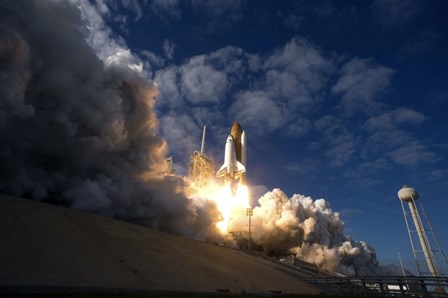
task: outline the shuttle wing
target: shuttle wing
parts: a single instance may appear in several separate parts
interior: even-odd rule
[[[238,173],[245,172],[246,172],[246,168],[245,167],[242,163],[237,160],[236,161],[236,171],[234,171]]]
[[[216,175],[218,177],[220,177],[225,176],[228,171],[226,165],[227,164],[223,164],[219,170],[218,171]]]

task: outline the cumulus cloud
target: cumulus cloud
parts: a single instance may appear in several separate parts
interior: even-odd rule
[[[436,162],[438,158],[434,151],[414,134],[410,128],[422,125],[428,118],[420,112],[407,108],[399,108],[391,109],[385,106],[380,110],[376,111],[374,115],[359,122],[350,120],[353,116],[332,114],[323,116],[313,122],[312,128],[319,137],[319,142],[311,150],[322,150],[322,161],[331,166],[343,169],[339,175],[350,181],[351,185],[366,187],[376,185],[382,182],[386,172],[393,171],[395,167],[404,165],[415,167]]]
[[[168,101],[173,104],[184,105],[184,100],[194,104],[211,103],[215,103],[224,99],[224,95],[227,90],[227,77],[226,73],[215,68],[206,62],[204,56],[197,56],[192,58],[185,64],[180,67],[173,66],[157,71],[155,79],[161,90],[161,105],[165,105]]]
[[[274,131],[284,125],[284,119],[280,107],[276,104],[274,100],[267,96],[264,92],[258,91],[248,91],[236,95],[236,100],[230,109],[230,113],[237,119],[243,119],[249,123],[255,130],[255,132],[260,134],[265,131],[270,132]]]
[[[140,19],[143,15],[143,10],[141,6],[141,1],[135,0],[121,0],[120,3],[123,8],[128,10],[132,12],[135,16],[134,20],[136,21]]]
[[[162,21],[167,24],[171,21],[179,21],[182,16],[182,13],[179,4],[179,0],[151,0],[148,5],[150,12],[155,16]]]
[[[413,167],[420,165],[434,163],[437,159],[435,153],[419,139],[410,132],[409,128],[423,124],[428,118],[421,113],[407,108],[395,108],[397,109],[380,111],[359,124],[348,121],[345,116],[327,115],[323,116],[313,123],[313,128],[320,136],[320,149],[324,150],[324,156],[328,164],[335,167],[345,167],[341,175],[350,180],[356,185],[374,185],[381,182],[384,172],[392,170],[395,165],[401,166],[405,164]]]
[[[311,177],[319,171],[319,169],[322,165],[321,161],[317,159],[303,159],[299,162],[295,161],[290,163],[285,166],[285,170],[291,174],[304,176]]]
[[[385,92],[390,85],[390,80],[394,71],[390,68],[376,64],[372,59],[365,59],[353,58],[344,65],[339,72],[340,76],[337,82],[332,88],[333,93],[342,95],[341,104],[342,109],[348,114],[353,114],[357,112],[361,112],[369,114],[376,112],[381,108],[381,104],[378,100],[378,96]]]
[[[267,72],[266,77],[266,87],[276,96],[280,96],[287,99],[288,108],[309,108],[309,106],[319,99],[319,93],[327,81],[329,75],[334,71],[335,67],[331,60],[323,56],[318,48],[305,39],[296,37],[289,42],[282,48],[277,50],[265,60],[263,67]]]
[[[437,160],[436,156],[433,152],[429,151],[425,145],[418,141],[413,141],[402,145],[402,146],[394,150],[390,154],[390,156],[394,162],[400,165],[411,166],[415,166],[419,165],[423,163],[432,163]]]
[[[204,109],[208,109],[207,116],[215,115],[206,121],[208,125],[221,125],[236,120],[244,122],[244,126],[256,135],[275,131],[285,127],[284,134],[289,136],[298,137],[305,135],[311,128],[311,122],[305,114],[318,102],[323,101],[322,94],[329,76],[335,69],[334,63],[323,55],[318,48],[303,38],[294,38],[284,46],[263,57],[248,53],[239,48],[228,46],[207,54],[192,57],[183,64],[178,66],[172,65],[156,72],[155,81],[159,84],[160,92],[157,108],[162,115],[167,108],[176,110],[177,114],[187,115],[201,127],[200,119],[204,119]],[[196,133],[190,132],[191,136]]]
[[[202,127],[195,122],[189,115],[182,114],[178,114],[174,112],[171,112],[160,117],[160,133],[165,136],[171,149],[173,147],[178,155],[188,157],[194,150],[198,150],[199,138],[195,139],[194,136],[199,135],[190,133],[194,131],[200,132]]]
[[[185,96],[187,100],[194,104],[204,102],[218,102],[222,100],[227,87],[227,77],[224,72],[216,70],[212,67],[204,63],[204,59],[201,57],[196,57],[190,60],[188,64],[183,65],[180,70],[181,87],[185,93]]]
[[[320,133],[322,137],[321,141],[325,144],[325,156],[327,159],[329,164],[338,167],[345,165],[356,158],[359,150],[359,146],[362,138],[354,132],[346,123],[342,118],[338,118],[333,115],[325,115],[314,122],[314,128]]]
[[[422,113],[406,108],[398,108],[389,112],[385,112],[370,118],[365,122],[365,128],[369,135],[366,139],[366,144],[364,152],[374,153],[376,154],[380,153],[385,157],[389,158],[392,162],[398,165],[402,165],[415,166],[427,163],[432,163],[437,160],[436,155],[425,145],[417,138],[410,133],[407,128],[421,124],[427,119]]]
[[[410,109],[404,108],[398,108],[389,112],[385,112],[377,116],[372,117],[367,120],[365,125],[367,129],[372,130],[381,130],[392,129],[398,126],[417,125],[423,122],[427,118],[421,113]]]
[[[422,33],[411,38],[403,47],[398,53],[399,57],[404,59],[412,57],[417,56],[426,52],[435,47],[443,38],[441,34],[437,32],[433,31],[428,31],[423,33]]]
[[[414,19],[418,14],[421,10],[421,7],[424,2],[417,0],[396,0],[392,1],[384,0],[376,0],[371,4],[372,16],[372,23],[384,29],[387,29],[393,27],[400,27],[408,23]]]
[[[304,117],[299,117],[290,123],[288,125],[286,128],[285,135],[291,137],[300,137],[307,134],[311,129],[312,125],[310,120]]]
[[[215,130],[207,141],[213,145],[208,147],[212,155],[219,160],[222,145],[219,140],[224,139],[232,122],[240,121],[253,138],[277,131],[283,138],[301,138],[316,130],[314,146],[321,154],[321,161],[334,167],[350,166],[343,175],[355,179],[355,173],[360,173],[359,179],[366,179],[368,174],[376,172],[376,166],[372,165],[371,170],[363,175],[358,165],[374,160],[388,160],[382,164],[386,169],[398,161],[392,153],[408,141],[419,141],[405,130],[407,126],[423,124],[427,119],[423,114],[409,108],[392,108],[385,104],[382,96],[389,90],[394,72],[391,68],[378,64],[372,59],[353,58],[349,59],[326,55],[320,48],[305,38],[294,37],[282,46],[266,53],[249,53],[240,48],[227,46],[212,52],[192,57],[179,65],[171,65],[157,71],[155,78],[160,90],[156,107],[164,123],[174,115],[180,116],[177,121],[167,121],[181,127],[188,145],[198,143],[202,125],[206,124]],[[170,145],[170,151],[185,164],[190,153],[175,139]],[[342,114],[322,115],[331,100],[338,102],[336,108]],[[420,147],[423,158],[417,159],[421,162],[429,161],[430,151],[427,146]],[[172,139],[167,128],[162,134],[166,139]]]

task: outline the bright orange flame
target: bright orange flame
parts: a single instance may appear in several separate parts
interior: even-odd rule
[[[199,197],[206,198],[215,202],[222,216],[222,220],[215,224],[222,233],[228,233],[231,220],[244,216],[247,208],[250,207],[249,200],[249,193],[247,185],[237,184],[236,189],[232,191],[232,186],[230,182],[227,182],[221,186],[221,184],[211,183],[206,187],[200,188],[196,188],[196,193]]]

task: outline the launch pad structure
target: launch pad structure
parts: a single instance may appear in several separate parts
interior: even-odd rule
[[[203,131],[201,147],[201,151],[194,151],[192,155],[190,156],[188,178],[198,186],[202,187],[206,186],[209,181],[215,176],[215,169],[213,160],[204,153],[205,142],[206,130],[206,126],[204,126]]]

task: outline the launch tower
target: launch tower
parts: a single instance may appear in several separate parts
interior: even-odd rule
[[[418,208],[416,201],[419,197],[418,192],[414,189],[404,185],[403,188],[399,190],[398,195],[402,205],[402,208],[413,252],[420,277],[428,273],[423,270],[422,266],[419,262],[419,258],[422,254],[425,260],[431,275],[435,277],[441,277],[442,273],[441,269],[448,270],[448,263],[445,255],[428,218],[423,206],[421,199],[419,201],[420,203]],[[421,221],[423,217],[425,221]]]
[[[205,140],[206,130],[206,126],[204,126],[203,131],[201,147],[201,152],[196,151],[190,156],[189,169],[189,175],[190,180],[196,184],[197,186],[202,187],[206,185],[210,179],[213,179],[215,174],[215,169],[213,160],[207,156],[204,152]]]

